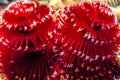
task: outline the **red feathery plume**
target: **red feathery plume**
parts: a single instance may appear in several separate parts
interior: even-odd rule
[[[16,79],[20,80],[18,79],[25,80],[23,79],[30,80],[48,80],[49,78],[50,73],[51,75],[51,70],[53,62],[55,62],[54,53],[47,47],[42,50],[38,51],[31,52],[23,54],[18,51],[17,52],[9,48],[6,48],[2,46],[0,46],[1,49],[0,49],[2,57],[3,58],[0,58],[2,61],[1,60],[2,66],[2,73],[5,73],[8,79],[11,80],[18,80]]]
[[[48,40],[51,35],[48,35],[51,31],[55,25],[56,24],[53,20],[52,16],[53,12],[49,7],[45,5],[41,5],[39,2],[27,1],[18,1],[13,3],[3,12],[2,16],[2,20],[0,26],[0,36],[6,38],[8,40],[7,44],[3,44],[6,46],[15,50],[28,51],[28,52],[36,50],[40,50],[41,48],[42,47],[48,44],[50,45]]]
[[[62,56],[60,57],[55,65],[56,69],[53,74],[52,77],[57,80],[61,79],[66,80],[91,80],[99,79],[106,80],[110,79],[111,80],[115,77],[120,77],[120,68],[117,64],[115,57],[116,56],[115,52],[118,51],[118,45],[117,47],[118,41],[118,30],[119,32],[118,24],[117,20],[111,9],[110,9],[108,5],[100,3],[101,2],[82,2],[82,3],[68,7],[64,8],[64,10],[63,11],[59,11],[60,16],[58,16],[59,23],[57,36],[58,35],[59,35],[58,42],[61,46],[60,48],[61,52],[62,53],[58,54]]]

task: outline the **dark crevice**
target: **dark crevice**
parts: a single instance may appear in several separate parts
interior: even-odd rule
[[[96,25],[98,26],[94,26],[93,29],[96,30],[100,30],[102,26],[100,25]]]
[[[26,17],[22,16],[18,19],[21,21],[26,20]]]

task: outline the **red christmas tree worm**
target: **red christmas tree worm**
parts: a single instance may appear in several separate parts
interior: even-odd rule
[[[108,80],[108,79],[113,80],[114,77],[118,78],[119,76],[120,78],[120,68],[117,63],[115,59],[116,54],[115,53],[117,50],[118,52],[118,47],[119,41],[118,43],[119,38],[118,34],[119,30],[118,23],[116,18],[112,11],[109,7],[108,5],[100,3],[101,2],[82,2],[82,3],[68,7],[64,8],[64,10],[59,12],[60,16],[58,16],[59,23],[58,30],[56,30],[60,33],[56,35],[59,35],[58,42],[61,46],[60,48],[61,52],[62,53],[58,54],[62,56],[60,57],[55,65],[55,69],[56,68],[52,76],[54,79],[59,80],[59,79],[68,80],[93,80],[97,79]]]
[[[13,80],[20,79],[25,80],[23,79],[32,80],[44,80],[49,78],[50,70],[51,67],[54,61],[55,60],[53,56],[54,54],[51,47],[52,47],[52,43],[55,41],[52,41],[52,35],[54,28],[56,25],[56,23],[52,17],[53,12],[54,13],[47,5],[43,5],[38,2],[28,1],[18,1],[9,5],[7,9],[2,13],[2,17],[0,25],[0,40],[1,38],[0,46],[0,50],[2,54],[2,61],[1,61],[3,65],[3,72],[5,73],[9,80]]]

